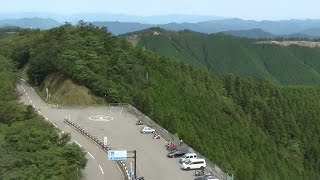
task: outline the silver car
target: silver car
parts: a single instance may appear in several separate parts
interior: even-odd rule
[[[141,131],[141,133],[144,133],[142,134],[147,133],[154,133],[155,131],[155,129],[148,127],[143,127]]]

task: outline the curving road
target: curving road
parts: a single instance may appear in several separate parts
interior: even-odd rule
[[[105,180],[109,179],[116,180],[120,180],[124,179],[124,178],[118,166],[113,162],[106,160],[106,153],[94,143],[74,129],[69,126],[62,121],[69,110],[59,109],[54,109],[41,99],[35,91],[26,82],[22,81],[17,87],[18,91],[21,95],[20,97],[20,101],[27,105],[31,105],[38,111],[40,115],[44,116],[46,120],[50,121],[55,127],[59,129],[64,133],[71,133],[71,138],[74,142],[80,146],[87,152],[86,157],[88,160],[86,168],[83,171],[83,179],[88,180]]]
[[[107,156],[105,152],[99,148],[91,141],[61,121],[67,116],[70,116],[70,120],[86,130],[86,131],[102,140],[104,137],[108,137],[108,143],[113,149],[126,150],[137,150],[137,176],[143,176],[148,180],[165,180],[169,179],[182,180],[190,180],[194,179],[194,171],[184,171],[180,169],[180,164],[177,159],[171,159],[166,157],[168,152],[165,148],[165,142],[163,139],[155,140],[151,134],[140,134],[141,127],[134,124],[138,118],[120,107],[89,107],[83,108],[71,107],[54,109],[40,98],[38,95],[26,82],[22,81],[18,88],[19,92],[22,94],[21,101],[28,105],[32,105],[48,120],[64,132],[70,132],[73,140],[87,151],[87,156],[88,160],[87,166],[84,170],[84,179],[108,179],[112,180],[123,179],[121,172],[115,163],[107,160]],[[126,161],[127,166],[130,170],[132,159]]]

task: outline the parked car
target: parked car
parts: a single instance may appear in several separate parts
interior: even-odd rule
[[[205,176],[198,177],[193,180],[219,180],[219,178],[215,175],[203,175]]]
[[[141,133],[154,133],[155,131],[155,129],[148,127],[143,127],[141,131]]]
[[[182,163],[188,160],[189,159],[196,159],[197,157],[198,156],[194,153],[188,153],[184,155],[180,158],[180,163]]]
[[[190,159],[182,163],[181,168],[185,170],[198,169],[204,169],[206,167],[206,163],[204,159]]]
[[[167,150],[172,151],[176,150],[178,147],[176,144],[172,144],[168,146],[167,145]]]
[[[172,151],[168,153],[167,157],[171,158],[180,157],[188,153],[188,151],[183,149],[181,150],[177,149],[177,150]]]

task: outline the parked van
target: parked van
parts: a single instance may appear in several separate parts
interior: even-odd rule
[[[188,159],[188,160],[182,163],[181,168],[185,170],[198,169],[204,169],[206,167],[206,163],[204,159]]]
[[[184,155],[180,158],[180,163],[182,163],[189,159],[196,159],[197,157],[198,156],[194,153],[188,153]]]

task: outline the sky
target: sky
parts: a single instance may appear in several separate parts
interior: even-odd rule
[[[140,15],[146,16],[155,15],[181,14],[194,15],[213,15],[223,17],[232,17],[255,20],[273,20],[296,19],[320,19],[320,0],[50,0],[1,0],[0,13],[40,12],[62,14],[89,13],[108,13],[117,14]]]

